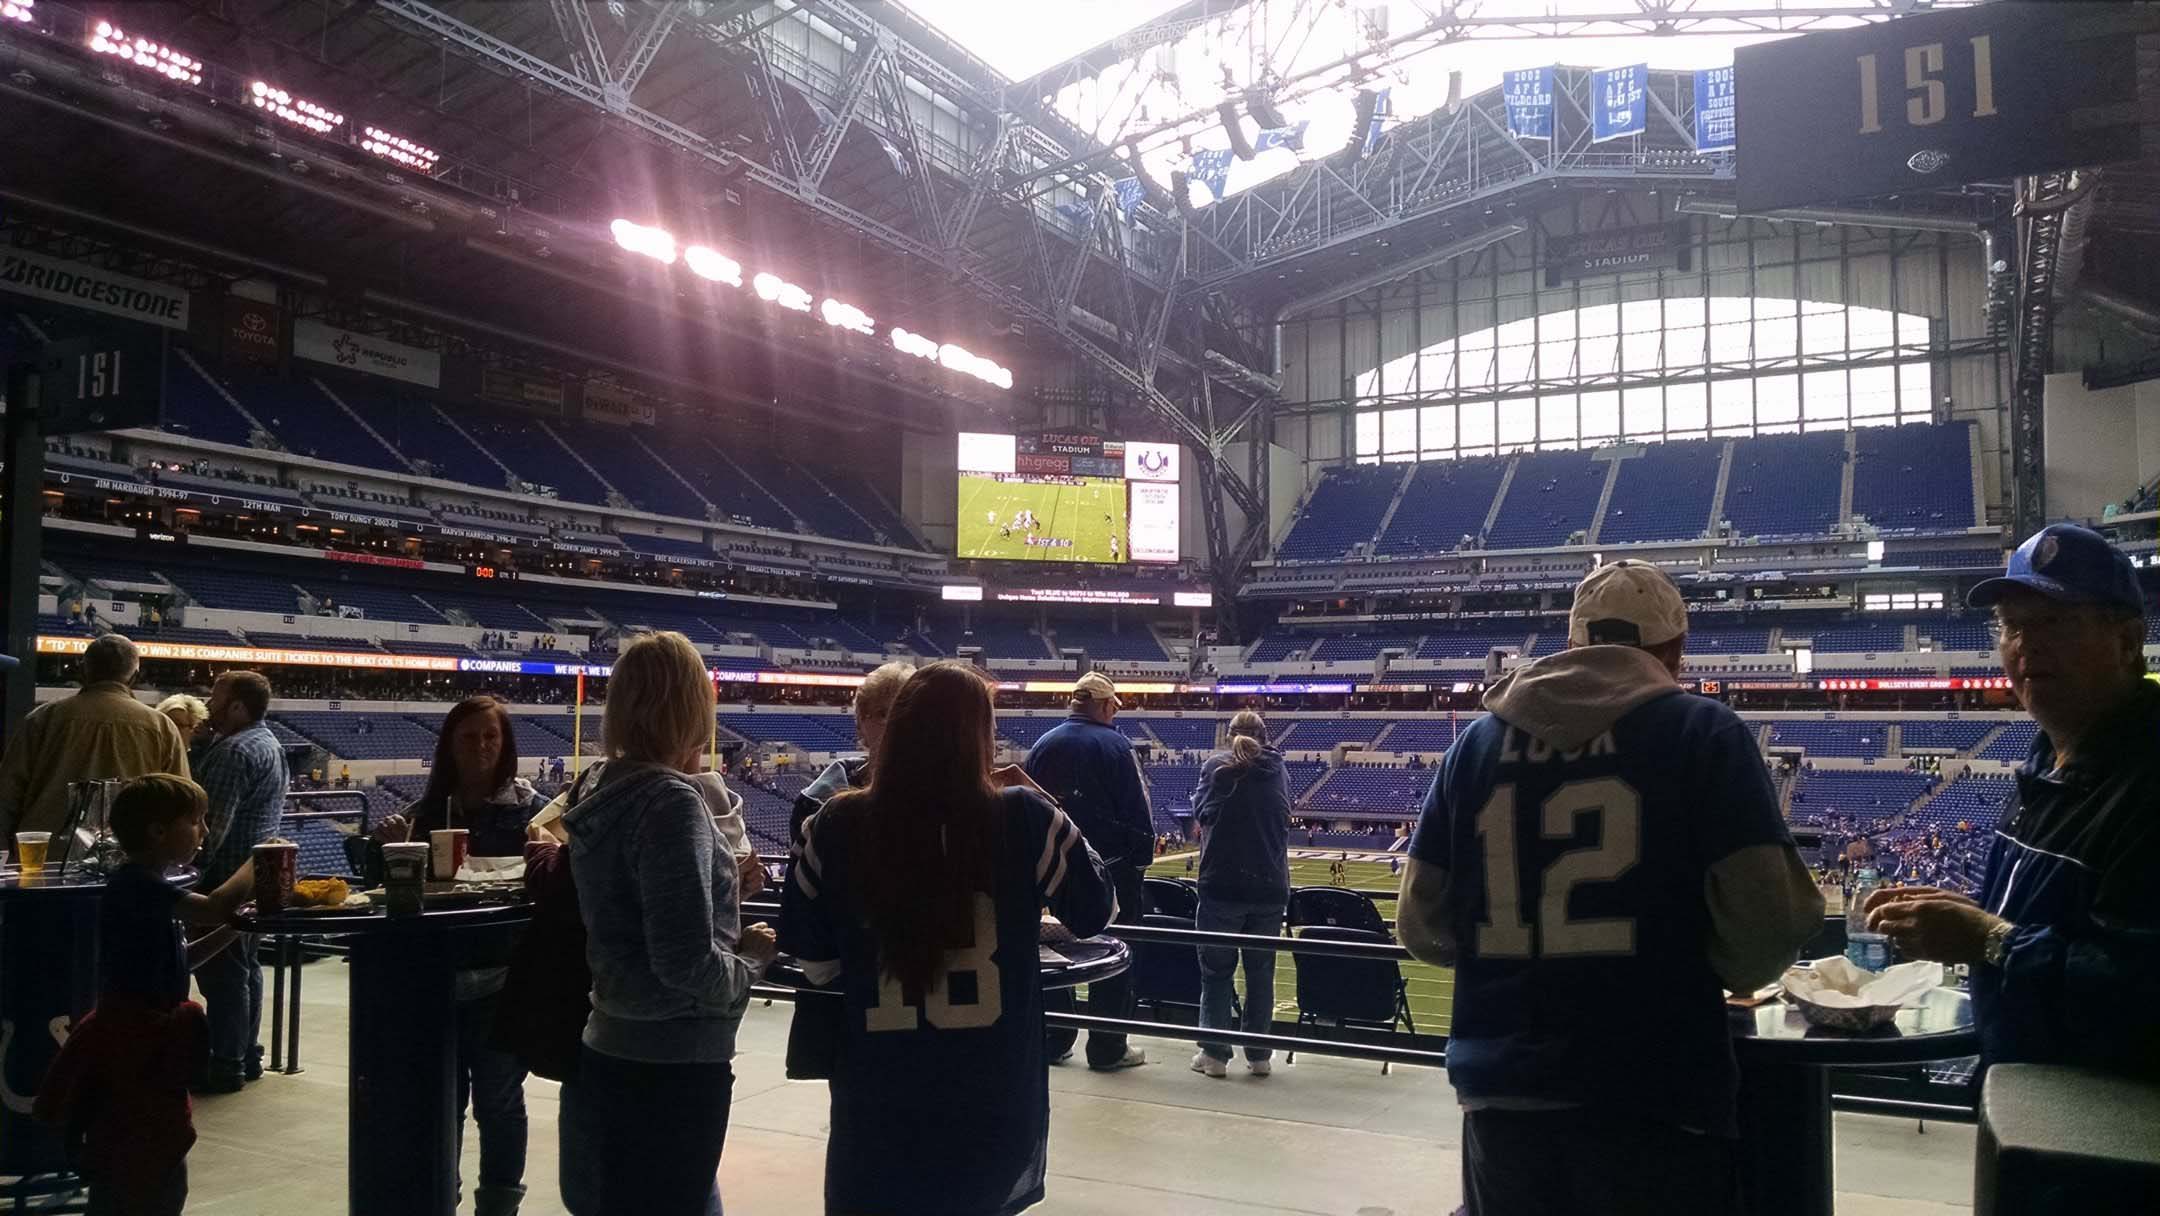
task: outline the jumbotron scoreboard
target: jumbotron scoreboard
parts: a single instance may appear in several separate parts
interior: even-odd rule
[[[957,439],[956,556],[966,559],[1120,564],[1130,562],[1175,563],[1179,558],[1179,503],[1180,449],[1174,444],[1116,440],[1079,432],[1048,431],[1027,436],[964,432]]]

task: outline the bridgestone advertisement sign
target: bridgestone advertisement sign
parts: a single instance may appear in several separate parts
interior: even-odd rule
[[[185,289],[152,282],[81,263],[13,249],[0,252],[0,289],[180,331],[189,328],[189,294]]]

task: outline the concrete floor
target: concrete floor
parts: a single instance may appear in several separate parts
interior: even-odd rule
[[[1059,1216],[1286,1216],[1447,1216],[1459,1202],[1459,1117],[1444,1074],[1404,1067],[1385,1077],[1374,1064],[1306,1057],[1266,1079],[1207,1080],[1187,1071],[1190,1044],[1149,1040],[1150,1067],[1102,1076],[1072,1065],[1053,1067],[1051,1167],[1047,1201],[1034,1211]],[[331,959],[306,968],[302,1075],[271,1075],[237,1095],[198,1099],[189,1211],[200,1216],[344,1211],[347,1076],[345,966]],[[733,1118],[721,1174],[727,1209],[736,1216],[819,1214],[827,1104],[823,1085],[785,1082],[781,1065],[789,1007],[753,1005],[741,1031]],[[1841,1115],[1836,1125],[1840,1216],[1940,1216],[1970,1208],[1973,1128]],[[556,1085],[534,1078],[526,1086],[532,1129],[526,1214],[556,1216]],[[478,1151],[468,1128],[467,1161]]]

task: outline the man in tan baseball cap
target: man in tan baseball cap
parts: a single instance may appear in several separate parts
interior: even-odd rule
[[[1071,696],[1071,709],[1086,711],[1106,726],[1110,717],[1100,716],[1106,708],[1111,714],[1122,707],[1115,685],[1107,676],[1099,672],[1089,672],[1076,681]]]
[[[1778,977],[1820,925],[1823,902],[1793,843],[1750,730],[1725,704],[1683,692],[1676,680],[1687,630],[1685,606],[1675,585],[1653,565],[1623,560],[1595,568],[1578,586],[1569,617],[1569,649],[1517,667],[1484,695],[1490,714],[1466,726],[1440,765],[1409,848],[1397,910],[1398,939],[1415,958],[1456,968],[1447,1071],[1464,1113],[1464,1192],[1469,1213],[1605,1213],[1611,1216],[1723,1216],[1738,1207],[1737,1073],[1720,988],[1747,993]],[[1620,1007],[1552,998],[1574,992],[1628,992]]]

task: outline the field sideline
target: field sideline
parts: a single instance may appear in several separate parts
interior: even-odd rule
[[[1452,971],[1416,962],[1405,962],[1402,966],[1412,1016],[1419,1032],[1443,1034],[1449,1032],[1453,982]],[[1344,863],[1347,887],[1365,892],[1394,891],[1399,885],[1399,877],[1391,873],[1387,863],[1352,860]],[[1278,954],[1276,976],[1276,1017],[1283,1021],[1294,1021],[1297,1015],[1294,958],[1287,954]],[[1313,855],[1314,851],[1301,850],[1291,858],[1291,882],[1296,887],[1331,885],[1329,861]],[[1186,859],[1197,859],[1196,852],[1167,855],[1148,869],[1152,876],[1187,878]],[[1382,915],[1392,918],[1392,897],[1379,901]]]
[[[957,556],[967,559],[1109,563],[1125,561],[1127,498],[1123,480],[1088,478],[1080,485],[996,481],[988,476],[961,474],[956,524]],[[1036,536],[1073,541],[1070,548],[1027,545],[1020,529],[1007,538],[999,531],[1021,512],[1031,510],[1041,525]],[[1110,549],[1113,536],[1120,549],[1115,555]]]

